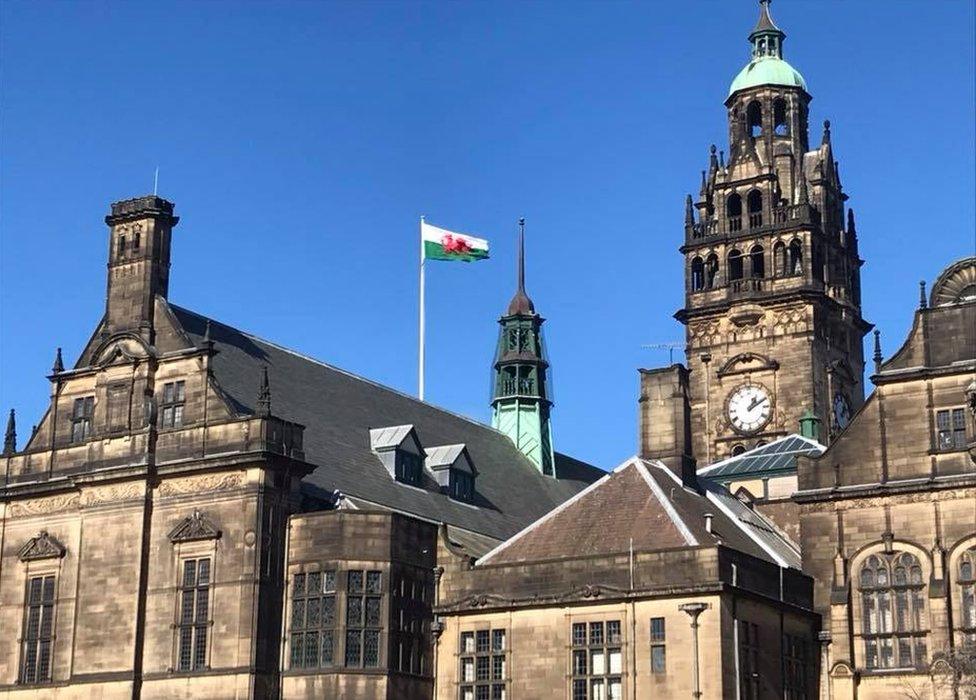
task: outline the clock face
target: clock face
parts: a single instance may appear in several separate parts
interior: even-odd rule
[[[727,410],[729,419],[733,427],[740,432],[752,433],[757,431],[766,425],[771,417],[772,405],[770,396],[762,386],[754,384],[743,384],[733,391],[728,400]]]
[[[844,429],[850,421],[851,413],[849,402],[843,394],[837,393],[834,398],[832,406],[833,412],[834,422],[838,429]]]

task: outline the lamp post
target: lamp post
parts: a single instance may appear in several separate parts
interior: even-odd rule
[[[710,607],[707,603],[698,602],[679,605],[679,609],[687,613],[691,618],[691,624],[693,640],[693,690],[692,697],[697,699],[702,697],[700,686],[699,653],[698,630],[699,626],[698,619],[701,613]]]

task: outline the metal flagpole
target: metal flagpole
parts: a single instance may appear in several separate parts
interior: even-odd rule
[[[425,247],[423,237],[424,216],[420,217],[420,259],[419,282],[419,341],[418,364],[418,397],[422,402],[424,399],[424,387],[425,379],[424,375],[425,365]]]

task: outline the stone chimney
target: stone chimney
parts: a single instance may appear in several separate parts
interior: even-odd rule
[[[695,460],[692,453],[689,372],[683,365],[675,364],[669,367],[650,370],[640,368],[639,429],[640,458],[660,460],[678,476],[686,487],[698,490]]]

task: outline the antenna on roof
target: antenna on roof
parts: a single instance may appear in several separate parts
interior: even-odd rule
[[[157,196],[158,186],[158,179],[159,169],[158,164],[155,169],[154,176],[153,196]]]
[[[673,351],[676,349],[683,349],[687,346],[682,342],[667,342],[663,343],[658,343],[642,344],[641,349],[667,349],[669,352],[669,364],[673,364]]]

